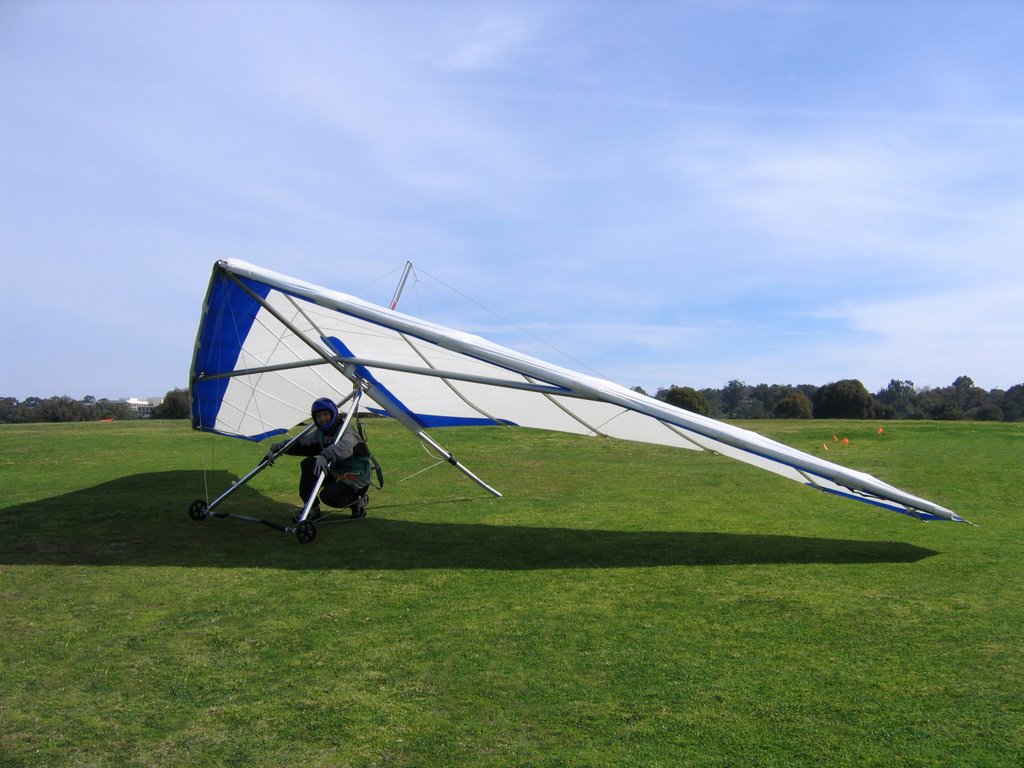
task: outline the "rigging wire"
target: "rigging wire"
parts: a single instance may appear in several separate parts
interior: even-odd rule
[[[544,346],[557,354],[596,375],[606,378],[604,374],[576,357],[501,314],[495,310],[456,288],[438,277],[418,267],[410,261],[372,280],[353,292],[357,296],[368,288],[399,273],[408,266],[413,280],[412,292],[414,296],[414,303],[422,306],[422,296],[420,288],[424,281],[420,278],[421,274],[453,293],[481,309],[503,323]]]
[[[397,272],[399,272],[405,268],[405,264],[392,270],[373,279],[369,282],[351,291],[352,294],[358,296],[360,295],[369,288],[384,280],[392,277]]]
[[[446,463],[443,458],[435,463],[425,467],[399,480],[399,483],[403,483],[439,466]]]
[[[605,377],[603,373],[597,370],[524,327],[518,324],[470,296],[462,292],[430,273],[423,271],[424,275],[465,300],[470,302],[512,328],[538,342],[550,350],[584,368],[597,376]],[[420,282],[417,276],[417,284]],[[414,275],[416,271],[414,267]]]

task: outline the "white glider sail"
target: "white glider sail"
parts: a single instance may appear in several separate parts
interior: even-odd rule
[[[949,509],[896,488],[870,475],[833,464],[755,433],[680,409],[608,381],[556,366],[466,333],[453,330],[237,260],[216,262],[204,304],[190,378],[193,425],[196,429],[258,441],[287,431],[308,417],[309,403],[321,396],[339,397],[359,387],[371,410],[396,419],[436,448],[424,430],[441,427],[513,425],[716,452],[833,494],[842,495],[922,519],[964,521]]]

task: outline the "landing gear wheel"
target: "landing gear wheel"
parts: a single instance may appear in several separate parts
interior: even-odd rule
[[[190,518],[196,521],[206,520],[207,515],[207,503],[203,500],[194,500],[189,507],[189,514]]]
[[[296,536],[299,542],[303,544],[310,543],[316,538],[317,531],[315,526],[312,521],[306,520],[306,521],[299,523],[295,531]]]

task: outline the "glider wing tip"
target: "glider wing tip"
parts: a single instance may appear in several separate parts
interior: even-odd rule
[[[921,510],[914,510],[914,516],[923,522],[945,522],[962,523],[972,527],[977,527],[975,524],[957,514],[947,510],[948,514],[941,515]]]

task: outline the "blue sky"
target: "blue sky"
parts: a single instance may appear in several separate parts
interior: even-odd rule
[[[873,392],[894,378],[943,387],[963,373],[988,390],[1024,380],[1024,3],[920,1],[434,2],[72,2],[0,1],[0,242],[5,336],[0,395],[153,396],[186,384],[203,295],[215,260],[235,257],[386,305],[407,259],[418,268],[399,308],[631,386],[721,387],[728,381],[819,384],[857,377]]]

